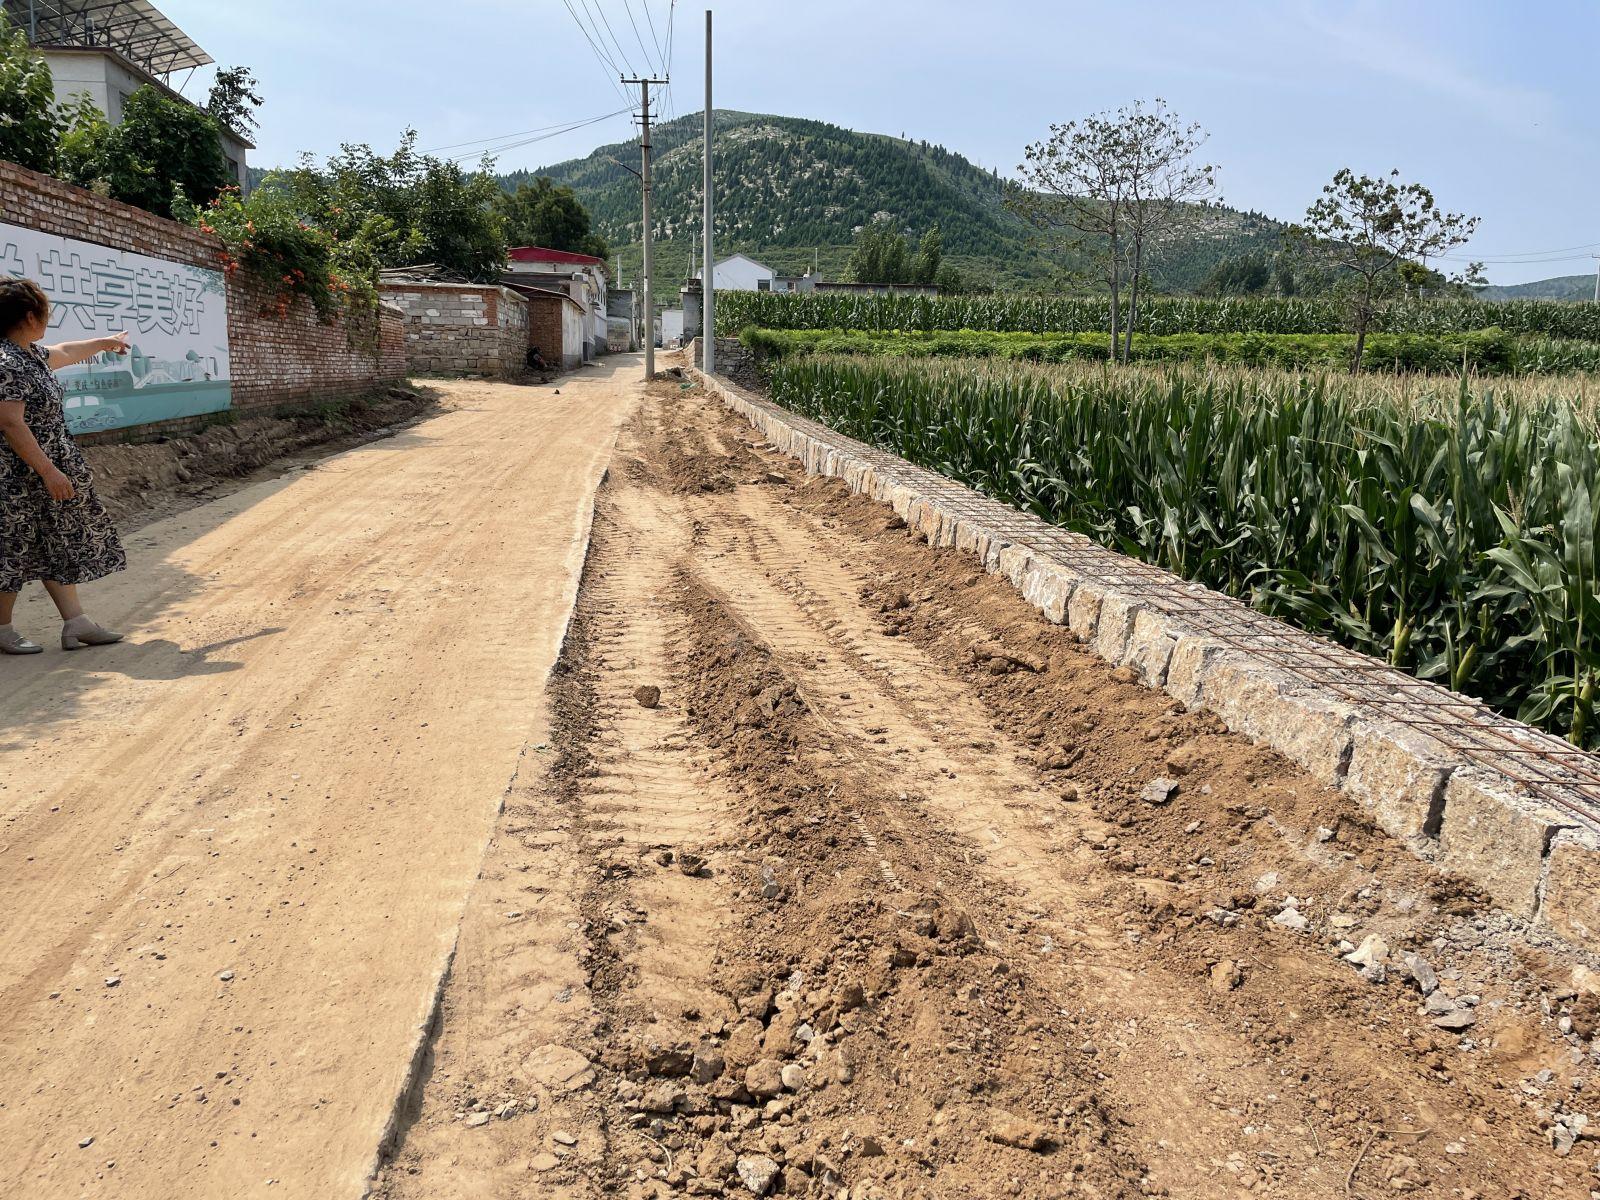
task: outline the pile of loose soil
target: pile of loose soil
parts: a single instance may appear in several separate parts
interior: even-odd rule
[[[187,435],[131,443],[90,445],[84,451],[95,473],[97,491],[116,520],[138,523],[176,508],[215,497],[218,488],[312,449],[327,454],[386,434],[399,425],[426,415],[437,407],[437,399],[429,392],[398,387],[286,416],[239,416]]]

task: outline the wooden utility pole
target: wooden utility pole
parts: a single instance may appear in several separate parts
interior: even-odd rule
[[[652,84],[665,85],[666,79],[632,78],[621,82],[639,84],[641,96],[642,216],[643,221],[642,236],[643,259],[641,276],[644,313],[645,380],[654,378],[654,337],[655,329],[652,290],[651,167],[650,104],[649,88]]]
[[[701,331],[702,349],[702,370],[709,375],[715,370],[714,276],[712,147],[714,128],[712,93],[712,11],[705,10],[705,73],[703,195],[703,274]]]

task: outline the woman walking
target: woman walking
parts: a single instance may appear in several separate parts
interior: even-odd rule
[[[84,615],[76,586],[123,569],[127,561],[116,530],[93,488],[92,472],[66,427],[63,387],[51,371],[84,361],[102,352],[128,353],[127,334],[44,347],[38,344],[48,329],[49,301],[43,291],[30,280],[0,279],[0,474],[0,654],[36,654],[43,649],[18,633],[11,624],[17,595],[28,581],[41,580],[63,619],[61,643],[66,650],[118,642],[123,635],[107,631]]]

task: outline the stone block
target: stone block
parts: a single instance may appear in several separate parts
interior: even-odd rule
[[[1232,730],[1270,747],[1308,771],[1318,782],[1335,787],[1341,786],[1348,768],[1354,707],[1305,688],[1294,676],[1272,665],[1239,652],[1217,655],[1201,679],[1200,706],[1214,712]]]
[[[1588,828],[1573,828],[1557,833],[1549,850],[1541,915],[1544,922],[1553,932],[1587,951],[1600,952],[1600,835]]]
[[[1074,590],[1069,602],[1067,625],[1076,636],[1087,643],[1095,638],[1101,606],[1107,589],[1090,579],[1085,579]]]
[[[1164,687],[1167,693],[1191,709],[1200,707],[1202,687],[1206,674],[1218,657],[1227,653],[1229,646],[1206,635],[1185,633],[1178,637],[1172,650],[1167,669]]]
[[[1496,904],[1521,917],[1532,918],[1537,910],[1546,856],[1557,833],[1570,822],[1549,807],[1526,795],[1514,782],[1494,772],[1476,766],[1456,770],[1446,784],[1439,840],[1441,866],[1486,890]]]
[[[1362,715],[1351,726],[1351,755],[1344,788],[1368,809],[1385,832],[1403,840],[1438,837],[1443,810],[1445,788],[1450,775],[1459,763],[1439,742],[1411,726],[1378,717]]]
[[[1012,543],[999,550],[997,561],[997,572],[1020,590],[1023,586],[1023,581],[1033,561],[1032,550],[1024,544]]]
[[[913,489],[903,484],[896,483],[890,490],[890,504],[895,513],[911,525],[910,516],[912,505],[919,498],[919,494]]]
[[[1101,601],[1093,641],[1094,650],[1105,662],[1120,666],[1124,661],[1135,618],[1143,606],[1140,602],[1120,592],[1107,590]]]
[[[1056,624],[1065,623],[1070,598],[1079,581],[1076,573],[1049,561],[1039,560],[1033,562],[1023,580],[1022,593],[1027,601],[1042,612],[1047,619]]]
[[[1164,687],[1172,658],[1179,637],[1170,618],[1151,609],[1140,609],[1135,614],[1124,657],[1125,663],[1136,670],[1145,684],[1153,688]]]

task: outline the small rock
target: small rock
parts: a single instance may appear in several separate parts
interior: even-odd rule
[[[654,709],[659,706],[661,694],[660,688],[653,685],[643,685],[636,689],[634,696],[637,703],[642,707],[648,709]]]
[[[790,1091],[798,1092],[804,1088],[806,1081],[805,1071],[800,1065],[792,1063],[784,1066],[781,1070],[781,1081],[784,1088]]]
[[[1040,1152],[1049,1148],[1052,1142],[1048,1131],[1040,1125],[1004,1114],[996,1116],[989,1132],[990,1139],[996,1143],[1034,1152]]]
[[[1158,806],[1168,804],[1178,791],[1178,785],[1176,781],[1167,777],[1159,777],[1146,784],[1140,794],[1140,798],[1147,803]]]
[[[468,1127],[479,1127],[487,1125],[491,1119],[491,1114],[487,1112],[473,1112],[466,1117],[465,1124]]]
[[[737,1158],[735,1169],[741,1181],[750,1192],[757,1196],[765,1196],[770,1191],[780,1172],[779,1164],[764,1154]]]
[[[1437,989],[1439,982],[1438,975],[1427,961],[1415,953],[1407,953],[1401,956],[1407,972],[1418,986],[1424,996],[1430,995]]]
[[[79,1140],[78,1147],[81,1149],[87,1148],[91,1146],[95,1140],[93,1136],[88,1136]]]
[[[577,1145],[577,1138],[569,1132],[564,1130],[557,1130],[552,1133],[552,1140],[561,1145],[570,1147]]]
[[[1388,944],[1379,934],[1368,934],[1355,950],[1343,956],[1344,960],[1366,970],[1380,969],[1386,967],[1390,948]]]
[[[885,1155],[885,1150],[881,1142],[877,1137],[870,1135],[865,1135],[856,1142],[855,1151],[858,1157],[865,1158],[881,1157]]]
[[[112,976],[106,978],[104,982],[107,988],[115,988],[121,983],[120,977]]]
[[[752,1095],[762,1099],[770,1099],[779,1095],[784,1089],[782,1074],[783,1064],[773,1059],[762,1059],[748,1068],[745,1075],[745,1086]]]
[[[1221,960],[1213,966],[1210,973],[1210,985],[1213,991],[1224,994],[1242,985],[1244,979],[1243,972],[1233,960]]]
[[[1297,932],[1306,930],[1308,924],[1307,919],[1295,907],[1285,907],[1271,919],[1274,923]]]
[[[703,873],[705,869],[705,857],[695,851],[679,848],[676,854],[677,861],[680,872],[687,876],[697,876]]]
[[[725,1069],[724,1056],[711,1046],[703,1046],[697,1049],[693,1057],[689,1073],[692,1080],[700,1084],[708,1084],[719,1078]]]
[[[1435,991],[1428,995],[1424,1003],[1424,1009],[1430,1015],[1442,1015],[1456,1011],[1457,1007],[1456,1003],[1441,991]]]
[[[1318,842],[1325,843],[1332,841],[1336,836],[1336,831],[1329,827],[1323,826],[1319,826],[1316,831]]]
[[[1476,1015],[1472,1010],[1459,1008],[1454,1011],[1434,1017],[1433,1022],[1437,1027],[1448,1030],[1461,1030],[1471,1027],[1476,1021]]]
[[[232,981],[235,977],[234,971],[230,970],[225,970],[218,975],[219,981],[226,982]]]
[[[779,899],[783,894],[783,887],[774,869],[768,865],[763,865],[760,870],[761,881],[760,894],[765,899]]]

